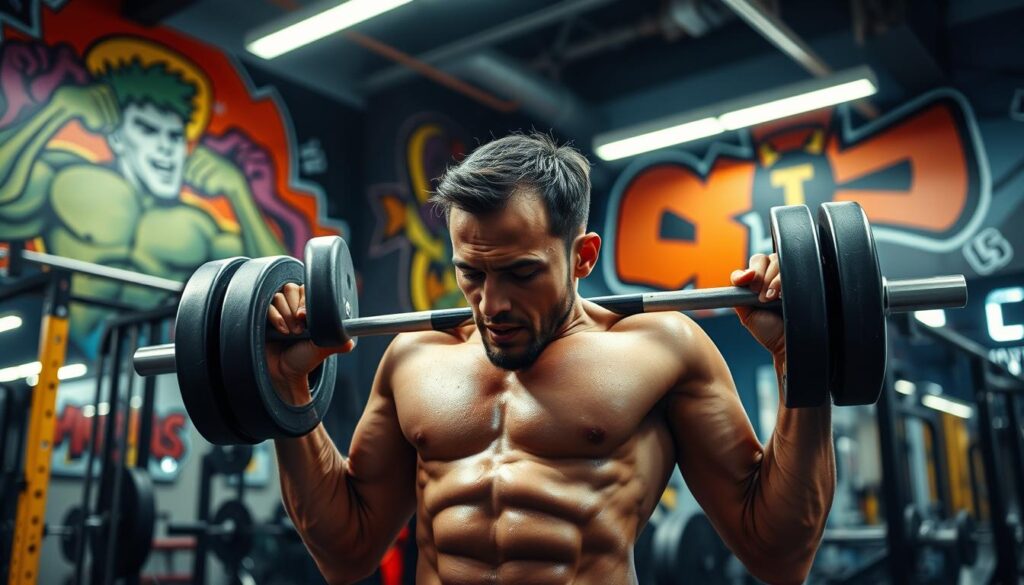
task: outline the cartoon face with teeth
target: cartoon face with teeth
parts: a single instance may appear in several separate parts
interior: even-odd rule
[[[159,109],[152,103],[140,104],[130,103],[123,109],[119,127],[108,136],[108,142],[117,159],[117,165],[122,174],[134,185],[162,199],[177,199],[181,191],[186,153],[186,141],[184,135],[185,119],[172,111]]]

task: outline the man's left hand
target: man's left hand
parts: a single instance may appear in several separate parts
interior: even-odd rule
[[[732,285],[740,287],[745,287],[758,294],[760,302],[769,302],[778,300],[782,293],[782,284],[777,254],[754,254],[749,261],[748,268],[733,271],[731,275]],[[784,357],[785,352],[783,320],[776,312],[760,309],[755,306],[742,306],[735,309],[742,323],[761,344],[777,358]]]

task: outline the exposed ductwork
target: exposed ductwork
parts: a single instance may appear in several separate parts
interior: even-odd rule
[[[498,26],[416,56],[416,59],[424,63],[438,65],[532,32],[590,10],[612,3],[615,0],[564,0],[556,4]],[[379,92],[411,79],[413,72],[401,66],[396,66],[371,75],[360,87],[361,91],[367,94]]]
[[[539,126],[549,126],[565,136],[573,138],[583,143],[589,143],[589,139],[601,125],[596,113],[586,104],[565,87],[534,72],[512,59],[489,50],[454,60],[441,66],[443,70],[505,99],[518,102],[524,114],[536,120]],[[538,127],[540,131],[548,128]]]

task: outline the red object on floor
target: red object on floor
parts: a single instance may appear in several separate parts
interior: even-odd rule
[[[408,537],[408,527],[403,527],[395,541],[388,549],[385,553],[381,561],[380,568],[381,580],[383,585],[401,585],[402,583],[404,569],[403,562],[404,544]]]

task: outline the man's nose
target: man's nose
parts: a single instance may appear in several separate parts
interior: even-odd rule
[[[489,282],[485,281],[480,306],[481,313],[489,320],[502,313],[509,311],[511,307],[510,301],[507,295],[503,293],[499,287]]]

